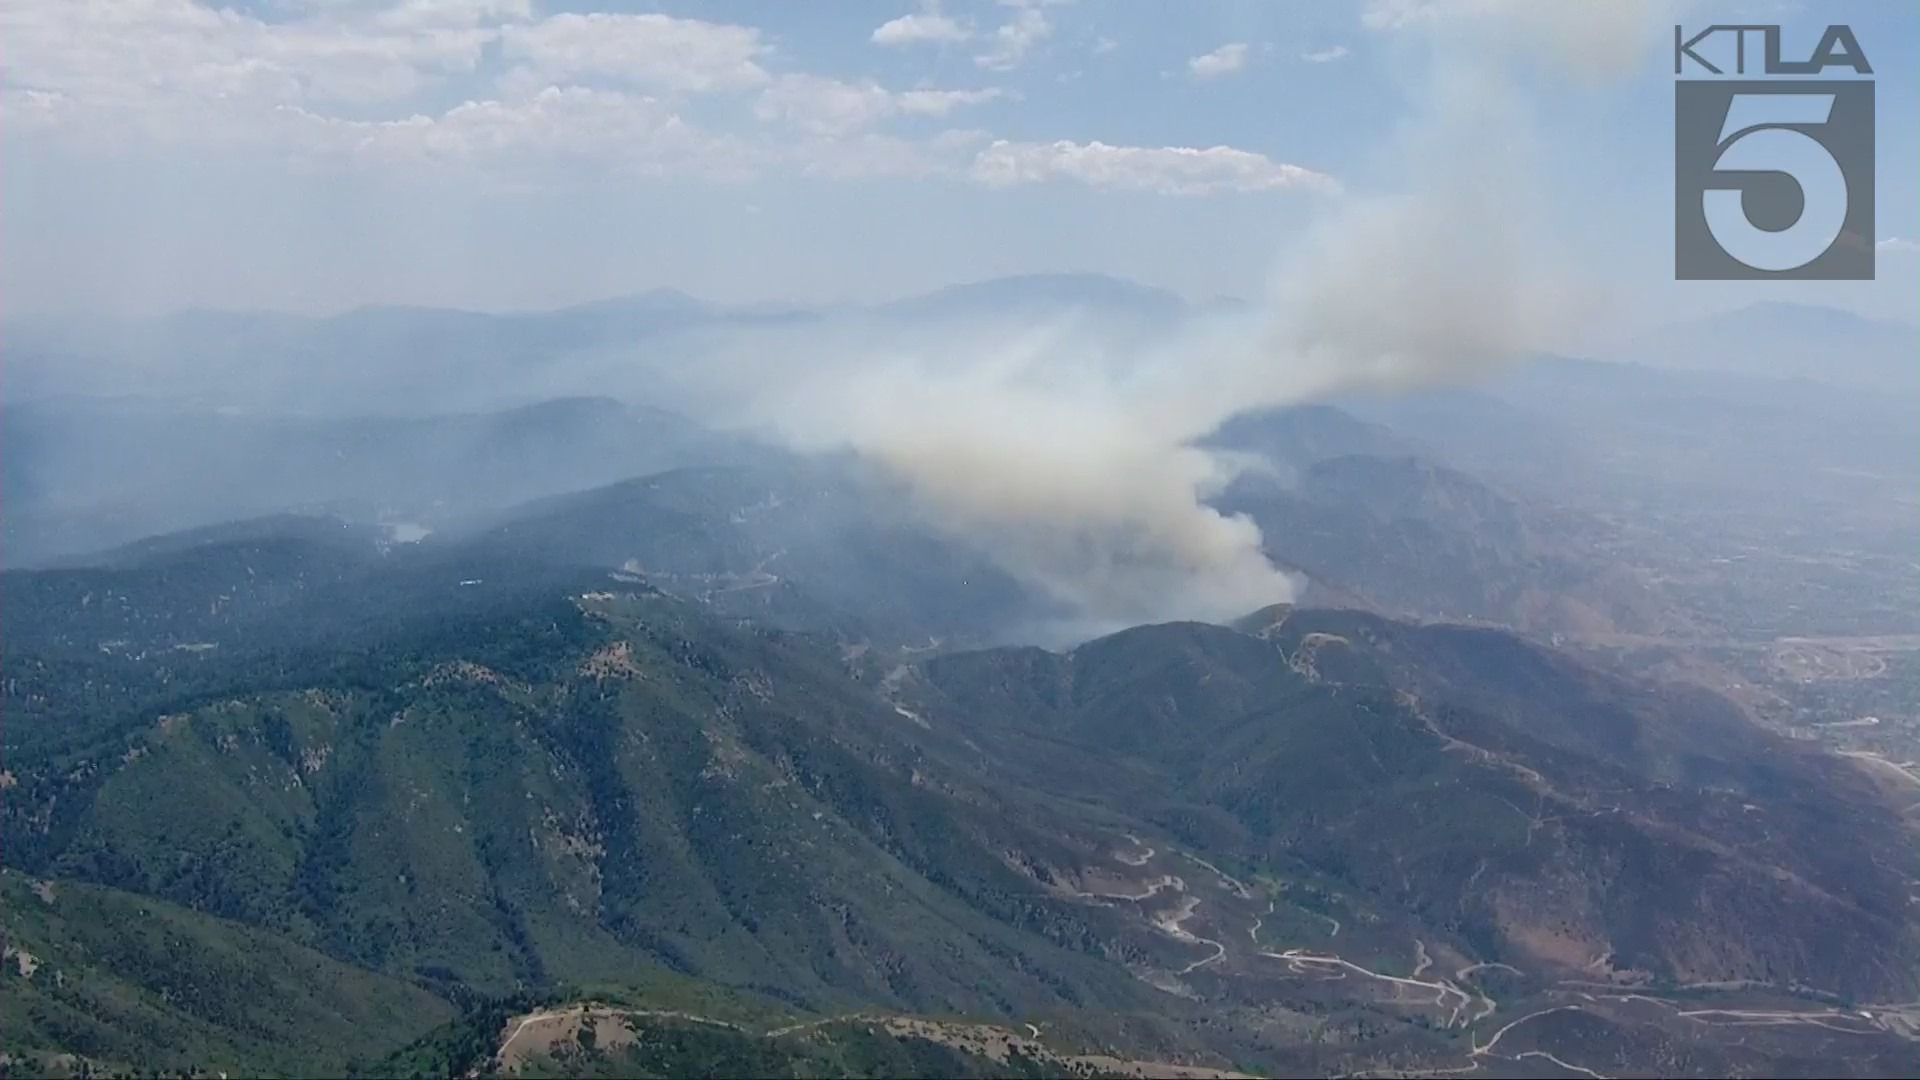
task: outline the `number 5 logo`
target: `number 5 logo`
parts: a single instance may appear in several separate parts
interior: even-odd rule
[[[1864,80],[1686,81],[1676,83],[1676,277],[1683,279],[1779,278],[1870,279],[1873,275],[1873,135],[1872,83]]]
[[[1828,250],[1844,229],[1848,205],[1845,174],[1826,146],[1801,128],[1828,124],[1834,101],[1833,94],[1736,94],[1731,98],[1720,135],[1714,172],[1730,175],[1726,187],[1710,187],[1702,192],[1703,210],[1709,230],[1725,253],[1755,269],[1777,272],[1803,267]],[[1771,174],[1797,186],[1799,206],[1780,182],[1752,184],[1750,174]],[[1784,229],[1756,224],[1751,217],[1758,210],[1766,220],[1790,220]]]

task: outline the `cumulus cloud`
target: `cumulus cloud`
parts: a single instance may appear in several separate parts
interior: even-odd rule
[[[1299,55],[1301,60],[1311,63],[1329,63],[1345,58],[1351,53],[1346,45],[1336,45],[1325,49],[1303,52]]]
[[[782,75],[762,91],[755,105],[755,114],[764,120],[784,120],[811,134],[834,135],[847,134],[894,116],[944,117],[956,109],[983,104],[1007,95],[998,88],[942,90],[928,88],[892,93],[869,79],[858,83],[811,75]]]
[[[1188,68],[1193,78],[1202,80],[1215,78],[1244,70],[1250,46],[1244,43],[1227,43],[1209,52],[1189,59]]]
[[[580,16],[562,16],[536,23],[526,0],[304,0],[286,20],[274,22],[188,0],[12,0],[0,114],[10,133],[50,137],[108,155],[140,142],[196,150],[265,149],[296,162],[333,162],[379,166],[461,165],[521,175],[536,167],[553,177],[585,165],[644,175],[740,176],[767,156],[730,137],[697,129],[672,102],[626,88],[712,88],[754,79],[753,57],[763,50],[754,31],[642,17],[617,19],[604,40],[582,42]],[[490,47],[511,52],[524,63],[503,83],[501,95],[425,110],[416,103],[453,77],[473,78]],[[622,86],[583,86],[569,79],[618,67]],[[556,86],[542,71],[566,78]]]
[[[1020,65],[1031,51],[1052,33],[1052,27],[1039,0],[1007,0],[1008,6],[1015,8],[1012,16],[995,30],[988,40],[987,50],[975,56],[975,62],[982,68],[998,71],[1010,70]]]
[[[396,6],[375,12],[373,19],[379,25],[404,28],[431,26],[473,26],[496,21],[527,20],[533,17],[532,0],[405,0]]]
[[[881,25],[872,32],[870,40],[876,45],[896,47],[924,44],[946,44],[964,42],[973,36],[968,28],[935,10],[928,10],[895,18]]]
[[[556,81],[589,77],[679,91],[698,92],[747,88],[765,83],[770,77],[759,61],[771,51],[756,28],[683,19],[656,14],[561,13],[535,23],[507,27],[501,31],[502,53],[544,78]]]
[[[1114,146],[1097,141],[1083,144],[1069,141],[1033,143],[996,140],[977,155],[970,170],[974,180],[991,187],[1008,187],[1057,179],[1072,180],[1094,187],[1198,196],[1222,191],[1255,191],[1301,187],[1328,191],[1336,186],[1329,176],[1298,165],[1277,162],[1261,154],[1224,146],[1206,148]]]
[[[1096,187],[1187,195],[1331,185],[1320,173],[1236,148],[1135,147],[1073,142],[999,142],[972,130],[902,136],[884,125],[912,120],[944,120],[1016,94],[999,87],[890,89],[874,81],[778,70],[773,46],[757,28],[655,14],[543,13],[531,0],[284,0],[272,20],[194,0],[9,0],[7,66],[0,70],[0,121],[13,136],[59,139],[108,156],[139,142],[198,150],[264,149],[301,162],[367,167],[462,166],[521,180],[603,168],[633,175],[744,179],[764,170],[795,167],[814,175],[942,177],[996,188],[1065,179]],[[1041,0],[1007,0],[1007,16],[981,56],[984,67],[1013,66],[1052,30]],[[879,37],[891,41],[946,32],[928,7]],[[469,92],[450,106],[440,100],[451,83]]]
[[[982,88],[969,90],[943,90],[919,89],[896,94],[897,112],[912,115],[945,116],[955,108],[982,104],[1010,95],[998,88]]]
[[[325,19],[271,24],[231,10],[217,10],[186,0],[13,0],[6,14],[8,43],[4,78],[9,88],[62,96],[78,106],[136,113],[183,103],[216,103],[243,98],[274,103],[306,101],[362,103],[392,102],[414,95],[451,74],[473,70],[496,31],[471,25],[437,22],[396,26]]]
[[[588,167],[641,177],[688,175],[727,181],[745,180],[771,162],[766,150],[740,139],[707,131],[687,122],[665,101],[624,91],[576,87],[549,87],[519,100],[468,101],[436,116],[419,115],[396,121],[349,120],[286,109],[281,119],[307,150],[373,165],[404,167],[411,171],[440,166],[483,167],[488,173],[510,181],[565,183]]]
[[[1911,239],[1891,237],[1879,240],[1875,245],[1876,251],[1884,253],[1911,253],[1920,252],[1920,244]]]

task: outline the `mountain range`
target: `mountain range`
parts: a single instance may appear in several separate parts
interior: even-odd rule
[[[518,376],[599,341],[673,343],[722,323],[771,328],[848,318],[908,327],[1123,311],[1142,334],[1195,314],[1177,298],[1100,278],[994,281],[863,312],[726,311],[671,293],[547,314],[488,316],[392,308],[321,320],[213,313],[38,342],[0,416],[0,484],[6,491],[0,680],[0,1067],[32,1075],[625,1076],[1894,1075],[1920,1035],[1920,879],[1912,871],[1913,773],[1897,759],[1767,727],[1707,644],[1772,658],[1753,686],[1881,687],[1882,715],[1832,731],[1901,733],[1906,626],[1899,509],[1843,505],[1850,494],[1898,488],[1903,417],[1847,386],[1550,357],[1475,385],[1239,414],[1197,444],[1241,467],[1210,503],[1259,527],[1264,555],[1305,583],[1297,597],[1224,624],[1171,621],[1061,639],[1076,612],[922,510],[893,473],[853,453],[798,454],[614,392],[511,401]],[[164,346],[230,375],[169,395],[88,385]],[[463,408],[408,393],[454,370],[472,392]],[[321,360],[306,408],[279,376]],[[40,362],[72,347],[104,364],[76,374]],[[421,360],[395,381],[379,373],[400,354]]]
[[[1554,1009],[1593,1027],[1564,1035],[1545,1023],[1527,1045],[1574,1063],[1593,1039],[1651,1069],[1690,1024],[1635,1003],[1721,988],[1730,1009],[1831,1018],[1851,1004],[1910,1000],[1919,947],[1901,865],[1910,834],[1878,788],[1845,762],[1761,735],[1724,700],[1628,683],[1501,631],[1414,626],[1350,612],[1273,609],[1234,627],[1144,626],[1056,653],[1021,646],[921,653],[849,641],[833,622],[777,627],[649,587],[638,574],[499,545],[497,526],[462,541],[394,546],[354,529],[292,518],[139,546],[94,566],[0,574],[7,638],[9,904],[9,1050],[204,1069],[375,1070],[377,1053],[532,992],[715,1019],[705,998],[737,996],[775,1027],[848,1015],[970,1017],[990,1027],[1058,1026],[1095,1057],[1258,1071],[1455,1067],[1507,1060],[1483,1045],[1502,1024]],[[1708,1027],[1689,1036],[1696,1064],[1781,1068],[1807,1049]],[[1845,1030],[1863,1068],[1907,1045],[1876,1022],[1820,1020]],[[325,1025],[366,1031],[349,1061]],[[241,964],[254,991],[236,998],[219,964]],[[136,906],[152,941],[109,929]],[[326,1002],[303,994],[312,977],[349,990]],[[608,516],[608,536],[656,530]]]
[[[1631,339],[1608,351],[1611,357],[1692,370],[1705,370],[1835,384],[1898,394],[1910,393],[1920,382],[1914,359],[1920,352],[1920,328],[1909,322],[1869,318],[1839,309],[1772,300],[1663,327],[1655,333]]]

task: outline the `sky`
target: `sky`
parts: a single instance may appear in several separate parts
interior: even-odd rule
[[[1910,321],[1916,318],[1920,6],[1905,3],[1609,2],[1628,17],[1570,21],[1550,48],[1531,46],[1541,11],[1507,0],[1223,0],[1179,4],[1108,0],[998,0],[980,3],[510,0],[0,0],[0,314],[149,313],[204,307],[330,312],[368,304],[418,304],[489,310],[544,308],[668,286],[725,304],[866,302],[1004,274],[1085,270],[1127,277],[1193,297],[1259,297],[1299,280],[1279,271],[1346,200],[1418,186],[1431,157],[1407,151],[1422,139],[1485,140],[1449,147],[1449,170],[1538,205],[1538,218],[1509,255],[1576,267],[1591,310],[1571,338],[1770,298],[1814,302]],[[1877,87],[1877,281],[1686,283],[1672,281],[1673,24],[1781,22],[1788,55],[1803,55],[1828,22],[1850,23],[1874,68]],[[1502,42],[1496,120],[1459,132],[1428,123],[1460,57]],[[1478,234],[1458,229],[1447,242],[1470,247]]]

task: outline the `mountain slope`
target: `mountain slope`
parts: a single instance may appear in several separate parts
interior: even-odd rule
[[[517,507],[497,515],[498,523],[471,536],[474,547],[524,558],[627,570],[675,593],[699,599],[719,612],[783,626],[834,631],[844,638],[920,642],[936,636],[978,643],[1046,612],[1023,587],[978,552],[922,526],[902,504],[903,495],[856,465],[842,462],[677,470]]]
[[[1500,633],[1399,625],[1359,614],[1299,612],[1254,636],[1198,625],[1139,628],[1059,654],[999,651],[937,658],[920,665],[923,714],[957,724],[988,716],[1023,776],[1092,800],[1116,795],[1110,781],[1065,759],[1100,752],[1117,753],[1155,800],[1119,793],[1176,827],[1249,865],[1301,862],[1453,936],[1454,947],[1530,970],[1597,970],[1628,981],[1677,983],[1753,979],[1863,996],[1904,994],[1912,978],[1889,953],[1918,948],[1898,853],[1910,840],[1891,809],[1843,763],[1762,736],[1719,700],[1670,704]],[[1180,801],[1216,809],[1238,828],[1227,830]]]
[[[155,401],[75,400],[8,405],[0,437],[0,479],[11,501],[4,534],[9,567],[93,553],[155,533],[281,512],[339,513],[367,523],[391,519],[414,527],[437,526],[459,515],[689,464],[750,460],[756,452],[671,413],[595,398],[568,398],[484,413],[338,418],[215,409]]]
[[[1393,615],[1433,620],[1494,623],[1533,633],[1657,632],[1686,626],[1688,619],[1641,574],[1599,552],[1610,532],[1602,523],[1520,500],[1456,471],[1413,456],[1381,457],[1357,454],[1326,457],[1297,466],[1291,477],[1257,470],[1243,475],[1212,502],[1223,513],[1244,514],[1260,526],[1267,556],[1304,574],[1314,587]]]
[[[791,1076],[796,1077],[1153,1077],[1207,1080],[1247,1075],[1222,1069],[1065,1051],[1007,1027],[871,1012],[794,1022],[738,1021],[641,1005],[588,1001],[516,1014],[500,1009],[467,1017],[398,1052],[375,1067],[377,1075],[525,1075],[579,1077]]]
[[[279,688],[197,686],[187,699],[150,707],[136,697],[117,722],[87,744],[12,763],[11,858],[36,870],[153,894],[278,931],[374,969],[497,990],[556,979],[615,981],[623,971],[657,964],[800,1001],[856,1000],[948,1009],[1006,1009],[1020,1001],[1129,1002],[1146,991],[1105,961],[1100,915],[1039,897],[998,852],[1008,846],[1046,852],[1075,842],[1058,831],[998,820],[985,793],[933,778],[907,722],[802,643],[711,625],[693,607],[609,581],[612,590],[464,617],[441,630],[405,626],[347,656],[277,663]]]
[[[454,1015],[453,1007],[414,985],[339,962],[276,935],[201,914],[161,900],[76,881],[31,879],[10,869],[0,871],[0,918],[5,930],[5,961],[0,966],[0,1025],[4,1025],[6,1054],[37,1069],[57,1069],[68,1054],[125,1068],[267,1071],[310,1076],[338,1075],[363,1050],[413,1038]]]
[[[1902,602],[1920,529],[1913,509],[1920,422],[1902,395],[1821,381],[1543,357],[1470,389],[1452,388],[1347,404],[1357,415],[1389,425],[1436,460],[1448,461],[1535,504],[1561,507],[1600,525],[1571,533],[1565,552],[1593,566],[1619,565],[1658,585],[1660,594],[1693,625],[1621,631],[1751,641],[1781,637],[1912,633],[1917,625],[1912,604]]]
[[[1902,394],[1910,393],[1920,380],[1915,357],[1920,354],[1920,330],[1911,323],[1867,318],[1837,308],[1782,302],[1764,302],[1664,327],[1613,349],[1621,359],[1686,369],[1721,371],[1764,377],[1802,379]]]
[[[1031,1023],[1059,1053],[1282,1073],[1524,1067],[1538,1053],[1602,1072],[1659,1070],[1683,1059],[1706,1072],[1829,1060],[1818,1039],[1842,1039],[1867,1073],[1908,1051],[1898,1003],[1912,1000],[1918,970],[1909,842],[1885,794],[1833,759],[1763,736],[1716,698],[1675,699],[1492,630],[1412,626],[1350,612],[1271,611],[1240,626],[1142,626],[1059,653],[1013,648],[936,655],[716,619],[715,607],[647,587],[633,572],[534,562],[480,538],[365,552],[317,584],[302,558],[269,562],[260,527],[206,543],[149,545],[108,567],[0,574],[9,719],[3,826],[9,870],[106,895],[163,900],[232,935],[261,934],[286,956],[323,955],[386,992],[457,1002],[481,1029],[505,1023],[503,1000],[519,1013],[672,978],[819,1019],[903,1012],[1018,1030]],[[101,1032],[89,1046],[135,1048],[154,1038],[136,1016],[96,1000],[82,1009]],[[712,484],[660,491],[646,513],[738,505]],[[109,615],[59,599],[81,588],[77,575],[116,575]],[[47,930],[37,958],[108,933],[106,913],[89,926]],[[410,1024],[445,1016],[445,1004],[395,999]],[[164,988],[137,968],[113,971],[139,998]],[[1737,1026],[1741,1013],[1779,1014],[1770,1032]],[[181,652],[181,634],[213,634],[218,648]],[[207,596],[233,594],[233,606],[202,618]],[[72,1049],[66,1035],[40,1028],[43,1048]],[[369,1061],[412,1036],[391,1028]],[[645,1006],[726,1019],[684,1003]],[[102,653],[100,633],[135,643]]]

